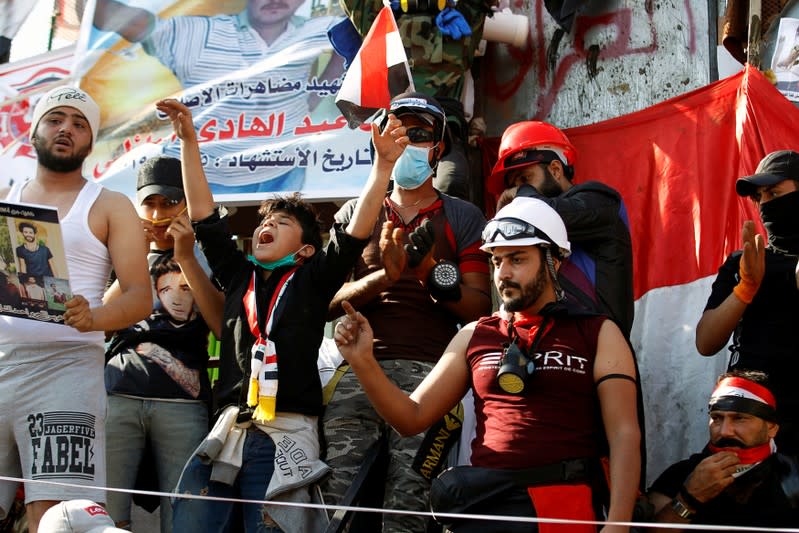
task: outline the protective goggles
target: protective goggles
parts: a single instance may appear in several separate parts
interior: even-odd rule
[[[406,130],[406,134],[409,138],[410,142],[412,143],[435,142],[435,135],[433,131],[428,130],[421,127],[411,127]]]
[[[535,226],[517,218],[504,218],[500,219],[493,219],[487,223],[482,233],[482,239],[484,243],[492,243],[499,234],[506,240],[513,240],[525,238],[540,238],[554,245],[554,242],[547,234]]]

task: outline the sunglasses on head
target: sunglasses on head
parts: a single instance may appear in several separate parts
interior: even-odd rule
[[[492,243],[499,234],[506,240],[512,240],[535,237],[553,243],[552,239],[545,233],[533,225],[516,218],[503,218],[501,219],[493,219],[487,223],[482,233],[482,240],[486,243]]]
[[[421,127],[411,127],[406,129],[406,134],[411,142],[412,143],[435,142],[435,135],[432,131],[425,129]]]

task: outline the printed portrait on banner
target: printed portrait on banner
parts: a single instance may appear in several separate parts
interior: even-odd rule
[[[75,74],[80,77],[80,85],[96,99],[102,110],[100,138],[84,170],[105,185],[133,196],[137,168],[146,158],[159,154],[179,157],[179,145],[168,122],[156,114],[154,102],[166,97],[178,98],[191,109],[201,148],[203,166],[217,201],[261,201],[265,193],[302,192],[308,198],[345,198],[356,195],[364,183],[371,164],[368,130],[350,130],[333,102],[344,74],[343,59],[332,50],[326,31],[343,19],[337,3],[314,0],[170,0],[94,0],[87,9],[76,54]]]

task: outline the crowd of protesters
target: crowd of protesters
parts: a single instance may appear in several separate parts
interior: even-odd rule
[[[769,244],[746,222],[742,248],[723,263],[695,336],[701,354],[715,355],[732,339],[730,367],[709,396],[709,443],[700,453],[667,469],[645,492],[641,382],[629,340],[632,319],[632,249],[623,200],[618,192],[596,181],[573,183],[576,151],[562,130],[531,120],[507,128],[488,185],[500,198],[497,214],[488,222],[476,206],[438,191],[432,182],[438,163],[451,149],[445,110],[433,96],[411,92],[394,97],[382,119],[372,123],[373,166],[359,197],[340,207],[326,241],[315,208],[296,194],[264,200],[247,251],[233,240],[224,206],[216,205],[205,177],[190,109],[175,99],[160,100],[157,111],[168,117],[181,146],[180,159],[156,156],[139,169],[136,204],[83,178],[80,167],[96,142],[100,111],[87,92],[60,86],[42,97],[34,110],[31,136],[37,155],[37,175],[2,194],[7,201],[48,205],[58,209],[73,296],[64,302],[63,325],[0,315],[1,475],[23,480],[29,532],[77,531],[79,521],[131,529],[132,489],[147,487],[160,494],[161,532],[323,532],[336,506],[343,504],[370,450],[384,442],[387,464],[384,480],[382,532],[552,531],[553,524],[460,518],[461,514],[570,519],[569,531],[629,531],[629,521],[787,527],[799,525],[799,478],[796,389],[791,384],[799,342],[790,331],[799,301],[799,222],[799,153],[782,150],[765,157],[754,174],[737,180],[737,192],[758,204]],[[446,459],[430,460],[451,422],[464,423],[460,401],[469,394],[475,431],[467,464],[443,470]],[[316,363],[328,320],[343,360],[324,386]],[[208,333],[220,341],[218,378],[212,384],[208,371]],[[19,484],[0,480],[0,514],[9,514]],[[435,527],[428,511],[450,514]],[[491,280],[499,303],[492,313]]]

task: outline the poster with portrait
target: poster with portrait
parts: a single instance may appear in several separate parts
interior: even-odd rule
[[[0,314],[35,320],[62,323],[66,302],[71,296],[64,246],[57,211],[51,207],[20,203],[0,202]]]
[[[776,88],[792,102],[799,102],[799,18],[782,18],[779,25],[775,51],[772,59],[771,68],[776,77]]]
[[[180,144],[173,134],[171,124],[156,112],[154,102],[167,97],[178,98],[190,108],[199,139],[204,170],[216,200],[230,202],[259,202],[271,194],[299,191],[308,199],[341,199],[357,196],[366,180],[372,163],[368,129],[349,130],[334,101],[344,75],[343,59],[333,51],[326,32],[344,19],[336,0],[93,0],[87,7],[75,57],[74,75],[80,79],[80,86],[96,99],[102,110],[99,140],[83,169],[104,185],[133,197],[139,164],[156,154],[180,157]]]

